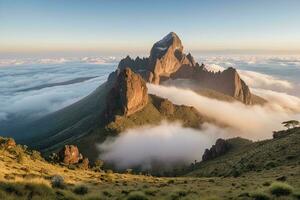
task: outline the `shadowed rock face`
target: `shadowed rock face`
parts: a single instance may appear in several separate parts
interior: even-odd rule
[[[108,98],[108,113],[111,118],[113,115],[118,114],[128,116],[144,108],[144,107],[148,102],[148,97],[146,84],[142,77],[135,73],[129,68],[124,68],[126,69],[116,71],[115,74],[116,77],[110,79],[114,79],[114,86],[112,89]]]
[[[229,145],[226,140],[222,139],[219,139],[215,142],[217,143],[210,148],[211,149],[206,149],[202,157],[202,161],[205,161],[210,160],[226,153],[229,149]]]
[[[155,84],[159,84],[168,79],[188,79],[194,81],[197,87],[211,89],[233,97],[238,100],[246,104],[252,104],[252,97],[249,88],[241,78],[235,69],[231,68],[218,73],[211,72],[206,69],[204,64],[200,65],[196,62],[190,53],[186,55],[183,52],[183,46],[178,36],[173,32],[171,32],[161,40],[155,43],[152,48],[150,53],[150,57],[142,59],[138,57],[134,60],[128,56],[124,59],[120,61],[118,68],[122,70],[127,67],[131,68],[134,72],[139,73],[145,81]]]

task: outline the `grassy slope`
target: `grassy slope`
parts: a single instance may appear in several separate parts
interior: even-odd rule
[[[48,163],[42,159],[33,159],[29,150],[24,151],[23,147],[18,146],[13,149],[7,150],[0,148],[0,199],[10,200],[15,199],[45,199],[43,200],[54,199],[92,200],[121,199],[128,199],[134,191],[140,191],[148,199],[165,199],[167,200],[180,199],[254,199],[255,198],[245,197],[253,192],[261,191],[265,194],[271,196],[269,189],[268,185],[283,175],[287,177],[287,182],[294,187],[295,194],[300,187],[300,165],[288,165],[259,172],[249,172],[238,178],[228,177],[214,177],[208,178],[186,177],[168,178],[139,175],[122,174],[99,172],[95,172],[91,170],[73,169]],[[63,176],[66,184],[64,189],[51,188],[50,180],[55,175]],[[79,186],[84,186],[88,188],[88,193],[84,195],[80,195],[73,193],[74,189]],[[16,155],[22,151],[24,156],[22,164],[19,162]],[[290,195],[279,199],[297,199]]]
[[[192,172],[187,175],[192,176],[223,176],[238,175],[250,171],[254,171],[259,172],[263,170],[281,168],[281,166],[288,166],[292,169],[295,167],[300,165],[300,128],[295,128],[295,129],[286,131],[287,135],[280,138],[273,139],[256,142],[251,142],[247,140],[239,138],[229,139],[228,141],[231,145],[230,151],[223,155],[215,159],[208,161],[198,163],[194,168]]]

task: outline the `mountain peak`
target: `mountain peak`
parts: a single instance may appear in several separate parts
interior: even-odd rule
[[[236,69],[231,67],[225,70],[221,73],[216,74],[207,70],[204,64],[200,65],[194,59],[190,53],[186,54],[183,51],[184,48],[180,39],[176,33],[171,32],[155,43],[151,49],[149,58],[142,58],[144,59],[136,58],[135,60],[128,57],[120,61],[118,68],[122,70],[128,67],[132,69],[135,72],[141,75],[145,81],[155,84],[159,84],[168,79],[188,79],[195,82],[196,81],[199,86],[214,90],[233,97],[238,100],[248,104],[252,103],[250,90],[244,81],[240,77]]]

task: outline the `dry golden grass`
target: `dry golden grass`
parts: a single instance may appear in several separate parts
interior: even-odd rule
[[[25,185],[20,189],[32,188],[27,185],[36,185],[34,191],[38,191],[36,195],[48,195],[44,197],[37,196],[36,199],[55,199],[62,196],[66,199],[81,199],[86,200],[109,199],[126,199],[135,195],[137,190],[142,192],[137,195],[143,195],[148,199],[200,199],[239,199],[253,199],[249,196],[258,191],[262,191],[271,196],[269,188],[270,184],[276,181],[278,177],[285,176],[288,183],[294,187],[296,192],[300,187],[300,165],[292,166],[283,166],[263,171],[246,173],[237,178],[229,177],[214,177],[208,178],[186,177],[179,177],[169,178],[138,175],[97,172],[90,170],[85,170],[79,169],[73,170],[63,166],[51,164],[45,161],[37,159],[33,159],[25,152],[22,164],[18,162],[15,154],[5,150],[0,150],[0,183],[10,184],[14,187],[20,187],[17,185]],[[67,188],[61,189],[51,188],[51,178],[56,175],[63,176]],[[17,196],[2,189],[0,184],[0,200],[2,195],[6,195],[4,199],[28,199],[28,196]],[[75,194],[74,189],[79,186],[83,186],[88,189],[87,194]],[[38,189],[40,185],[44,185],[50,190]],[[292,194],[287,197],[280,197],[284,199],[293,199]],[[33,191],[24,192],[24,195],[31,194]],[[267,182],[271,183],[269,184],[264,184]]]

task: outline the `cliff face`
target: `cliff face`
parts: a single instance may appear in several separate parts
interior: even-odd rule
[[[183,52],[183,47],[181,41],[177,35],[175,33],[171,32],[161,40],[155,43],[152,48],[150,53],[149,62],[149,66],[150,70],[153,74],[153,79],[148,81],[155,84],[159,84],[160,82],[161,77],[168,77],[173,73],[177,71],[182,65],[192,65],[192,62],[188,58],[192,59],[191,57],[187,58],[187,57]]]
[[[222,72],[218,73],[207,71],[204,64],[200,65],[196,63],[193,57],[190,53],[186,55],[183,52],[183,46],[180,39],[175,33],[171,32],[161,40],[155,43],[152,48],[150,53],[150,57],[142,59],[138,57],[134,60],[128,56],[119,62],[119,69],[123,69],[127,67],[131,68],[135,72],[140,74],[145,81],[155,84],[160,84],[166,80],[170,79],[186,79],[193,80],[199,87],[211,89],[233,97],[238,100],[246,104],[252,104],[252,97],[249,89],[245,82],[240,77],[236,70],[232,68],[227,69]]]
[[[109,116],[116,113],[121,115],[128,116],[144,108],[144,107],[148,102],[148,98],[147,89],[145,81],[141,77],[141,76],[135,73],[129,68],[126,68],[122,70],[117,70],[114,84],[113,88],[112,88],[108,97],[108,111]]]

